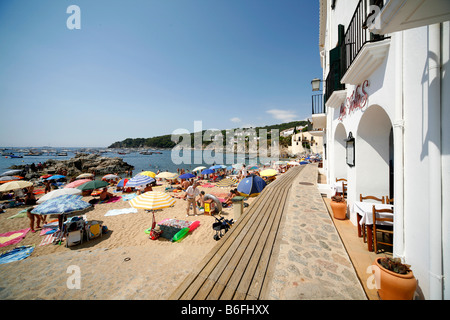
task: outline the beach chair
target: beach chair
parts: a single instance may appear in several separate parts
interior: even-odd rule
[[[81,229],[73,231],[69,232],[66,232],[65,236],[66,240],[66,247],[82,244],[83,240],[83,230]]]

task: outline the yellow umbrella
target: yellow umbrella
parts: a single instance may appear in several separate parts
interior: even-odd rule
[[[25,188],[29,187],[33,185],[33,183],[28,181],[18,180],[20,181],[13,181],[5,183],[0,186],[0,192],[4,192],[14,190]]]
[[[137,175],[142,175],[152,177],[150,178],[155,178],[156,174],[154,172],[150,171],[144,171],[140,173]]]
[[[278,172],[276,170],[272,169],[268,169],[264,170],[260,172],[260,176],[264,176],[268,177],[275,176]]]
[[[151,210],[155,210],[169,207],[175,205],[175,200],[169,195],[163,192],[155,191],[150,191],[142,194],[136,197],[129,201],[130,205],[135,208],[142,209]]]

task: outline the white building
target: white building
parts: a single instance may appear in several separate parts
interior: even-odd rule
[[[450,299],[450,293],[450,65],[449,61],[450,45],[450,0],[380,0],[320,0],[320,24],[319,47],[322,67],[325,109],[313,115],[313,124],[315,128],[323,127],[325,149],[324,172],[330,185],[338,178],[346,178],[348,182],[347,200],[350,209],[355,201],[359,201],[359,194],[367,194],[394,197],[394,227],[393,254],[412,266],[419,287],[425,299]],[[347,154],[346,139],[354,137],[354,152]],[[349,218],[356,226],[356,215],[349,209]]]
[[[301,156],[299,155],[319,154],[323,154],[323,131],[309,131],[303,132],[299,132],[291,136],[291,145],[289,148],[289,152],[294,155]]]

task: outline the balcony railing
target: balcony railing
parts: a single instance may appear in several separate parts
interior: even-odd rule
[[[368,16],[368,7],[370,4],[377,5],[381,9],[383,6],[383,0],[372,0],[369,4],[369,0],[360,0],[344,36],[343,50],[344,56],[344,62],[342,71],[342,75],[344,75],[363,47],[367,43],[380,41],[390,37],[373,34],[365,27],[365,23]]]
[[[322,94],[312,95],[312,114],[321,114],[325,113],[325,106],[323,102],[323,99]]]
[[[345,88],[345,84],[342,84],[340,81],[342,77],[341,66],[341,61],[336,61],[330,66],[330,70],[326,79],[325,84],[326,82],[325,89],[325,96],[324,98],[325,102],[326,102],[333,92],[337,90],[344,90]]]

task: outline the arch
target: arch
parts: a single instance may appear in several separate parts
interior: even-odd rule
[[[355,154],[356,182],[355,189],[357,194],[368,194],[381,197],[389,195],[393,185],[393,152],[392,123],[388,115],[384,109],[377,105],[372,105],[364,112],[359,123],[355,143]]]
[[[347,179],[346,151],[345,146],[345,139],[347,139],[347,133],[343,124],[339,123],[336,127],[334,137],[335,142],[334,145],[334,172],[336,178],[343,178]]]

